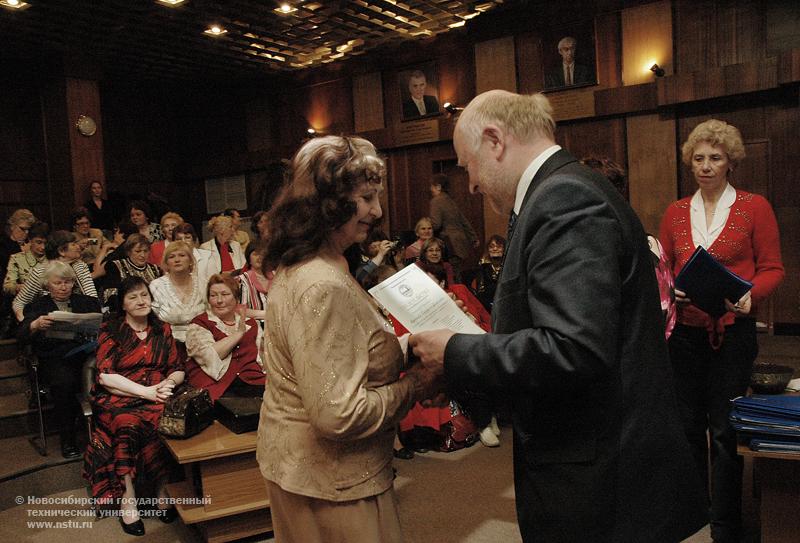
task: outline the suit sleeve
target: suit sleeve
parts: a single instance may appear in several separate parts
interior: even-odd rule
[[[495,323],[497,330],[516,330],[510,333],[497,333],[478,336],[457,334],[448,343],[445,354],[445,373],[450,386],[479,391],[487,389],[514,393],[575,391],[606,378],[617,361],[618,326],[622,297],[620,265],[623,243],[619,220],[601,192],[565,176],[553,176],[537,189],[518,223],[517,236],[522,236],[523,246],[513,244],[522,254],[508,256],[522,259],[520,268],[525,276],[503,277],[496,295],[494,309],[498,313]]]

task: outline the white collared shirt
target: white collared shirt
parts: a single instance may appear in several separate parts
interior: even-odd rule
[[[564,71],[564,78],[565,84],[569,85],[574,84],[574,62],[570,64],[562,64]]]
[[[690,201],[690,218],[692,229],[692,241],[695,246],[702,246],[708,249],[720,235],[728,219],[731,206],[736,202],[736,190],[728,183],[717,203],[716,207],[713,213],[712,221],[710,227],[707,225],[703,198],[700,190],[698,189]]]
[[[412,97],[412,99],[415,104],[416,105],[420,115],[426,115],[426,109],[424,101],[424,97],[423,99],[419,99]]]
[[[562,148],[558,145],[553,145],[536,157],[529,165],[523,173],[517,186],[515,201],[513,211],[519,216],[524,197],[534,177],[544,162]]]

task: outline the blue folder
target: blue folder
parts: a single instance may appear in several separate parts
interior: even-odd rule
[[[726,311],[724,303],[725,298],[735,303],[752,288],[753,284],[743,279],[726,268],[710,255],[702,246],[698,246],[691,257],[681,270],[674,282],[676,288],[685,292],[695,306],[715,318],[722,316]]]

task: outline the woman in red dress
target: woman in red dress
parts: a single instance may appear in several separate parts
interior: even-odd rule
[[[144,479],[159,484],[158,498],[168,498],[163,487],[174,464],[156,433],[165,402],[172,394],[173,389],[184,381],[184,369],[168,324],[163,323],[151,312],[151,296],[144,279],[135,276],[124,279],[117,292],[122,306],[116,318],[103,325],[98,339],[97,362],[97,379],[92,389],[94,427],[85,458],[83,477],[91,484],[92,495],[101,506],[120,506],[119,520],[125,533],[140,536],[145,533],[135,501],[134,482]],[[173,507],[157,512],[160,520],[171,523],[177,516]]]

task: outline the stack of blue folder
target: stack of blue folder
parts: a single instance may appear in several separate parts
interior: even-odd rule
[[[748,442],[751,450],[800,454],[800,396],[764,395],[754,395],[750,397],[739,397],[732,401],[733,406],[730,416],[730,420],[740,438]]]

